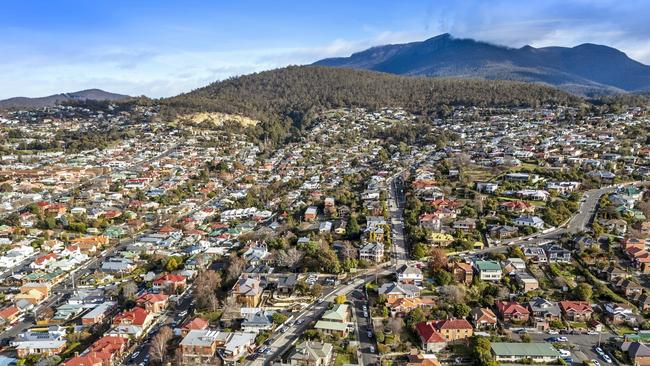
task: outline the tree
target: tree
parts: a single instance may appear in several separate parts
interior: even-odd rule
[[[579,283],[573,290],[573,294],[576,299],[583,301],[589,301],[593,295],[593,290],[591,286],[589,284],[585,283]]]
[[[234,283],[234,281],[238,279],[241,274],[244,270],[246,264],[244,259],[240,257],[235,253],[232,253],[229,258],[229,266],[227,267],[226,280],[227,283]]]
[[[151,343],[150,354],[152,359],[157,361],[163,363],[167,356],[167,344],[173,336],[172,329],[168,326],[163,326],[153,338]]]
[[[413,257],[416,259],[421,259],[427,256],[429,248],[424,244],[422,243],[418,243],[414,246],[413,251]]]
[[[137,286],[134,282],[130,281],[125,283],[124,283],[120,286],[119,299],[122,303],[135,300],[135,297],[138,291],[138,287]]]
[[[453,277],[448,271],[444,270],[438,270],[434,275],[435,280],[437,284],[441,286],[445,286],[451,284],[453,281]]]
[[[437,248],[433,248],[429,253],[429,257],[431,270],[435,272],[446,268],[447,264],[447,256],[443,249]]]
[[[278,325],[283,324],[288,318],[288,316],[284,314],[277,312],[273,314],[272,317],[273,324]]]
[[[342,294],[341,295],[337,295],[335,298],[335,303],[338,304],[344,304],[347,300],[346,295]]]
[[[453,313],[455,317],[460,318],[466,318],[469,314],[471,310],[471,309],[468,305],[464,303],[459,303],[461,304],[455,304],[453,309]]]
[[[360,227],[358,223],[357,219],[355,215],[352,215],[347,225],[346,231],[351,238],[355,238],[358,237],[360,231]]]
[[[222,285],[221,275],[217,272],[212,270],[203,270],[198,273],[194,283],[194,294],[197,301],[197,307],[201,309],[207,309],[211,311],[216,311],[218,307],[218,300],[216,296],[216,292]]]

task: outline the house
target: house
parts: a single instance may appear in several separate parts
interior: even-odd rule
[[[625,235],[627,231],[627,223],[625,220],[619,219],[611,219],[604,222],[604,226],[607,230],[609,232],[613,233],[617,235]]]
[[[363,246],[359,251],[359,258],[367,260],[372,262],[379,263],[383,261],[384,255],[384,243],[371,242]]]
[[[255,333],[256,334],[262,331],[267,330],[271,330],[273,327],[272,314],[263,310],[260,310],[256,312],[247,313],[244,319],[241,324],[241,330],[245,332]]]
[[[19,317],[21,313],[20,309],[13,305],[3,308],[0,312],[0,325],[5,326],[6,326],[15,322]]]
[[[446,340],[437,330],[432,322],[423,322],[416,324],[416,332],[420,340],[422,348],[425,352],[438,352],[445,348],[447,344]]]
[[[260,302],[263,290],[261,287],[261,283],[260,278],[250,277],[243,275],[236,282],[231,291],[231,295],[235,296],[237,302],[243,306],[250,307],[257,307]]]
[[[213,364],[217,363],[218,359],[216,354],[217,346],[222,346],[231,334],[231,333],[205,329],[206,330],[190,330],[183,338],[179,346],[180,346],[182,364]]]
[[[167,273],[157,278],[153,282],[153,289],[159,291],[164,291],[171,294],[174,294],[185,289],[187,285],[187,280],[185,276]]]
[[[561,245],[554,244],[546,249],[546,255],[549,263],[571,263],[571,251],[564,249]]]
[[[604,305],[604,311],[606,319],[611,323],[617,325],[621,324],[636,325],[639,321],[643,319],[642,317],[635,315],[632,307],[626,304],[620,303],[608,303]]]
[[[479,260],[474,263],[475,268],[478,273],[480,280],[497,282],[501,280],[502,276],[502,270],[501,266],[498,262],[494,261],[489,261]]]
[[[534,213],[535,209],[535,206],[527,202],[523,201],[507,201],[499,204],[497,209],[504,211],[514,213],[523,214]]]
[[[515,301],[505,301],[499,300],[495,302],[496,309],[499,316],[504,322],[517,323],[524,323],[529,320],[530,312],[527,308]]]
[[[27,283],[20,287],[20,293],[14,296],[14,304],[23,299],[33,305],[36,305],[49,296],[50,286],[46,283],[41,283],[31,282]]]
[[[434,301],[430,299],[414,298],[402,298],[393,301],[392,303],[388,303],[387,306],[391,312],[392,317],[399,316],[399,317],[404,316],[411,311],[415,309],[434,305]]]
[[[402,284],[410,284],[418,286],[422,286],[423,276],[422,271],[418,267],[411,265],[404,264],[397,270],[397,274],[398,282]]]
[[[622,350],[626,352],[631,361],[634,366],[646,366],[650,365],[650,346],[639,342],[634,342],[627,344],[623,342]]]
[[[169,296],[163,294],[145,293],[136,299],[136,305],[143,308],[147,311],[151,313],[157,314],[163,312],[167,308]]]
[[[427,241],[434,246],[439,247],[445,247],[452,243],[454,241],[454,237],[450,234],[434,232],[430,232],[428,236],[427,237]]]
[[[432,322],[437,331],[444,337],[447,342],[454,342],[466,339],[472,337],[473,333],[473,327],[467,320],[463,319],[448,319],[446,320],[441,320]]]
[[[413,285],[405,284],[401,284],[397,282],[389,282],[383,284],[378,290],[378,295],[385,295],[387,298],[387,302],[391,303],[398,299],[405,298],[415,298],[420,296],[420,290],[417,286]]]
[[[81,319],[82,325],[87,326],[92,326],[96,324],[100,324],[106,320],[111,312],[115,309],[117,303],[112,301],[108,301],[94,307],[92,310],[82,316]]]
[[[546,253],[543,248],[539,247],[525,247],[523,250],[524,256],[525,256],[527,260],[529,260],[534,263],[547,263],[548,259]]]
[[[30,355],[35,354],[46,356],[52,356],[61,353],[65,348],[67,344],[66,337],[66,332],[65,328],[57,326],[51,326],[45,329],[31,329],[21,333],[15,338],[12,344],[16,348],[17,354],[19,358],[24,358]]]
[[[528,303],[528,307],[530,311],[531,316],[536,319],[540,319],[548,322],[552,321],[561,320],[562,311],[559,306],[557,302],[550,301],[546,299],[540,297],[536,297],[531,299]]]
[[[504,264],[503,268],[505,272],[511,274],[515,274],[519,272],[525,272],[527,267],[526,268],[526,263],[523,259],[516,257],[512,257],[514,258],[508,258],[504,263]]]
[[[441,219],[437,214],[433,213],[426,213],[419,216],[419,224],[425,229],[437,232],[441,230]]]
[[[350,312],[348,304],[335,304],[332,308],[326,311],[321,318],[315,325],[314,328],[322,331],[328,334],[337,334],[340,336],[345,336],[347,335]]]
[[[463,231],[471,230],[475,230],[476,228],[476,220],[471,218],[465,218],[465,219],[454,221],[452,225],[452,228]]]
[[[293,292],[296,285],[298,281],[298,275],[293,273],[288,274],[282,274],[278,280],[275,292],[281,295],[290,296]]]
[[[468,285],[472,283],[474,274],[472,264],[464,262],[453,262],[449,264],[452,275],[457,282],[462,283]]]
[[[209,327],[209,322],[207,320],[200,317],[197,317],[185,323],[181,328],[181,333],[183,337],[187,335],[190,331],[195,330],[205,330]]]
[[[629,279],[625,278],[626,279],[620,279],[613,283],[614,287],[619,291],[623,293],[627,298],[630,298],[641,295],[643,293],[644,287],[637,283]]]
[[[219,351],[222,359],[225,365],[239,365],[239,359],[243,357],[254,348],[256,333],[236,332],[231,335],[226,341],[223,346]]]
[[[565,320],[575,322],[585,322],[590,320],[594,311],[589,303],[584,301],[560,301],[559,305]]]
[[[490,228],[489,233],[490,237],[497,239],[505,239],[514,237],[518,235],[518,228],[512,226],[502,225],[496,225]]]
[[[495,342],[491,344],[491,350],[497,362],[502,363],[518,363],[526,361],[526,362],[539,363],[556,363],[561,356],[559,352],[555,349],[551,343],[522,343],[500,342]]]
[[[327,366],[331,364],[334,353],[333,346],[329,343],[323,343],[307,341],[300,344],[298,344],[288,357],[288,364],[294,366]]]
[[[515,219],[514,222],[515,225],[518,226],[532,227],[538,229],[543,229],[544,227],[544,221],[540,218],[537,216],[520,216]]]
[[[474,307],[470,312],[470,317],[473,324],[476,329],[492,329],[496,328],[497,324],[497,317],[491,309],[486,308]]]
[[[139,307],[135,307],[132,309],[123,311],[115,316],[113,319],[113,324],[123,326],[135,326],[139,327],[143,329],[149,326],[153,320],[153,315],[143,308]]]
[[[317,217],[318,210],[316,206],[311,206],[307,208],[304,214],[304,221],[314,221]]]
[[[525,292],[533,291],[539,288],[539,284],[538,280],[527,272],[517,272],[515,276],[516,280],[520,287],[522,292],[527,293]]]

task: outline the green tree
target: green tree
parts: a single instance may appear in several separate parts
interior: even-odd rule
[[[591,286],[589,284],[585,283],[579,283],[573,290],[573,294],[576,299],[583,301],[589,301],[593,295],[593,290]]]
[[[288,318],[288,316],[279,312],[277,312],[273,314],[272,317],[273,324],[278,325],[283,324]]]

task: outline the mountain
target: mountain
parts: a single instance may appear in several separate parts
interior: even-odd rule
[[[56,94],[44,97],[31,98],[25,97],[16,97],[3,100],[0,100],[0,108],[4,109],[37,108],[56,105],[66,101],[83,100],[106,100],[115,101],[129,98],[129,96],[107,92],[99,89],[90,89],[71,93]]]
[[[315,65],[364,69],[409,76],[426,76],[475,78],[525,81],[549,84],[570,92],[585,95],[598,95],[625,92],[650,92],[650,67],[630,58],[624,53],[614,48],[593,44],[584,44],[574,47],[549,47],[537,48],[529,46],[518,48],[511,48],[474,40],[456,38],[448,34],[443,34],[424,41],[375,47],[353,54],[349,57],[330,58],[317,61]]]
[[[254,127],[263,141],[269,140],[277,143],[291,135],[298,136],[300,132],[307,128],[319,110],[343,107],[364,107],[374,109],[386,107],[401,107],[413,112],[425,115],[435,115],[447,105],[488,106],[535,106],[548,103],[552,104],[577,105],[583,103],[582,99],[554,88],[542,85],[533,85],[519,82],[417,77],[407,77],[362,70],[316,66],[293,66],[237,77],[214,83],[187,93],[160,101],[169,117],[198,112],[219,112],[245,116],[262,122]]]

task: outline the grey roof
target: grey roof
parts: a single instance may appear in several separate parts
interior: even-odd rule
[[[389,282],[391,283],[386,283],[381,286],[378,291],[379,295],[380,294],[401,293],[406,295],[413,296],[419,292],[419,288],[417,286],[409,284],[402,284],[394,282]]]
[[[533,313],[539,313],[543,312],[558,316],[562,315],[561,314],[561,310],[557,302],[553,302],[540,297],[536,297],[532,299],[528,303]]]
[[[199,346],[206,347],[211,346],[214,342],[219,341],[225,341],[231,333],[227,332],[223,332],[215,330],[190,330],[188,334],[184,337],[180,344],[187,346]]]
[[[290,357],[290,359],[298,361],[305,361],[316,360],[324,358],[332,354],[333,348],[331,344],[327,343],[305,342],[296,346],[294,351]]]

